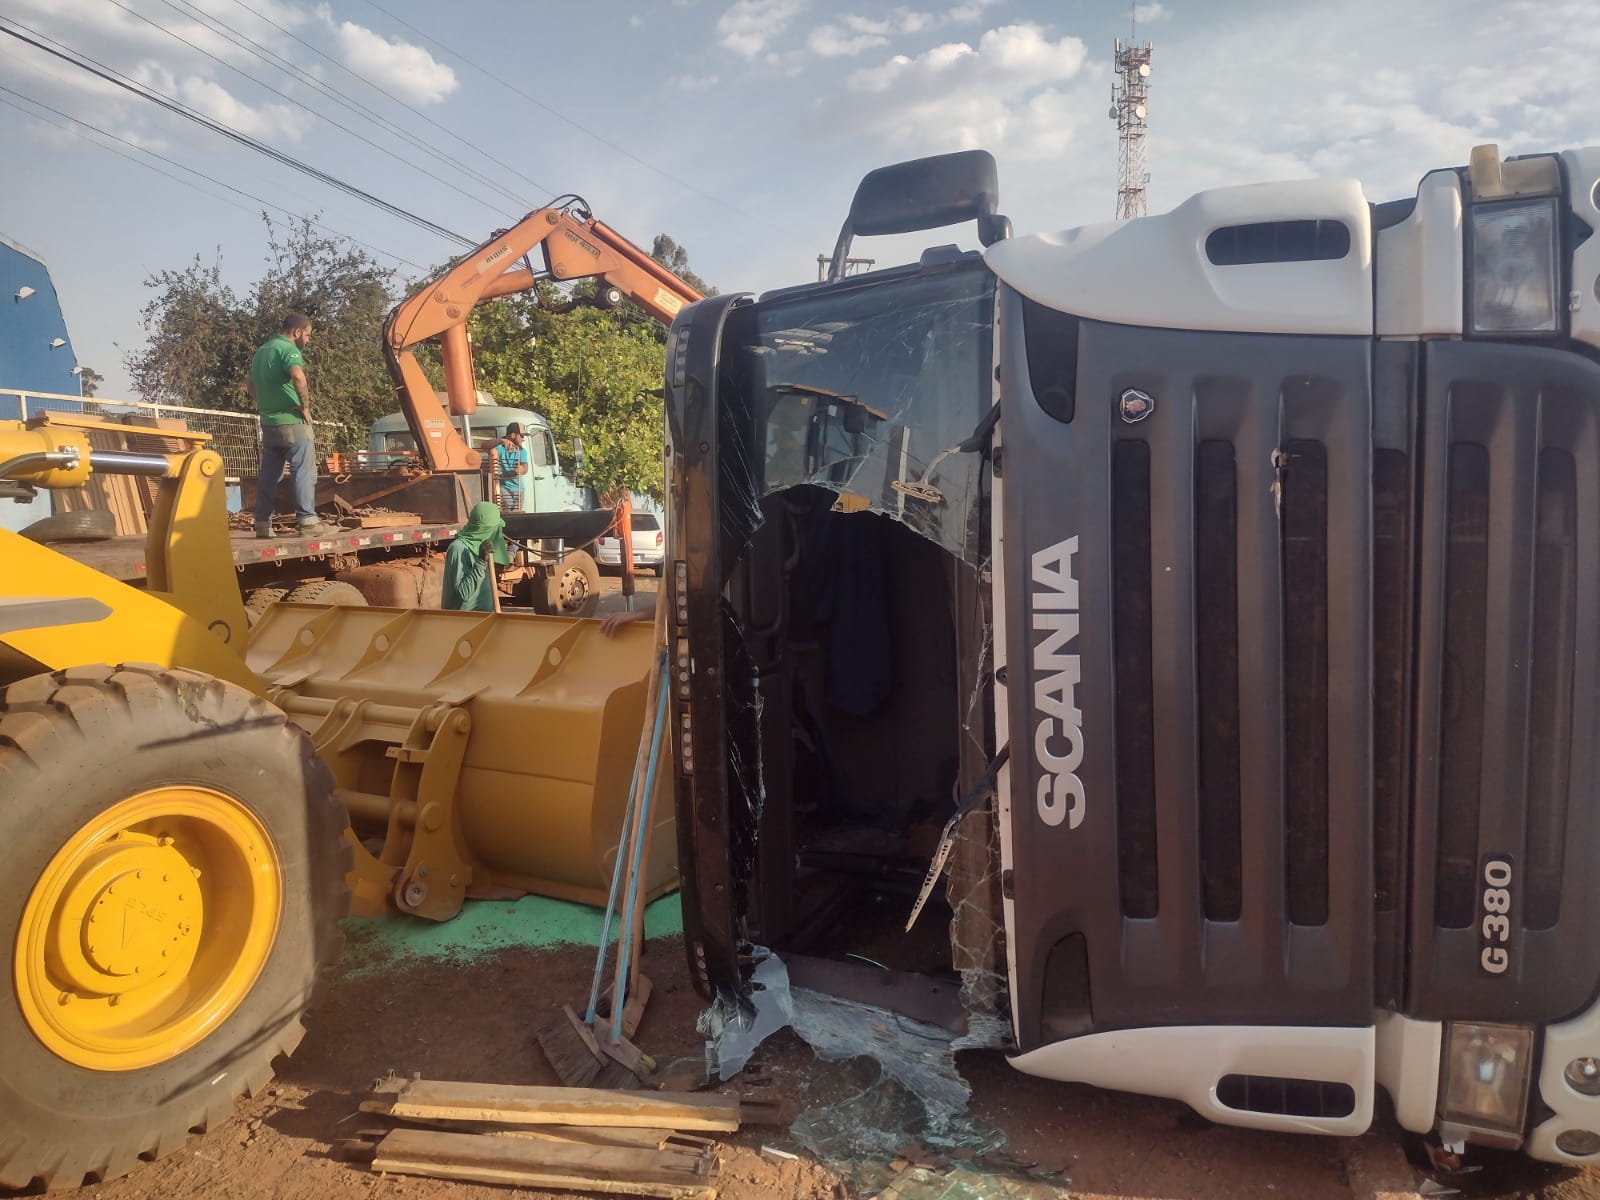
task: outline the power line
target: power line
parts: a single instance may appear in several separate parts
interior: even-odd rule
[[[87,56],[71,50],[60,43],[12,18],[0,18],[26,32],[21,33],[0,23],[0,31],[134,95],[195,123],[236,143],[263,154],[278,162],[428,231],[468,248],[474,247],[477,242],[389,202],[243,133],[199,113],[153,90],[142,86]]]
[[[539,99],[457,51],[390,11],[376,0],[366,0],[369,5],[395,22],[541,109],[598,142],[654,173],[748,220],[758,220],[729,202],[725,198],[709,192],[647,161]]]
[[[310,42],[274,21],[264,13],[242,0],[232,0],[236,5],[268,24],[347,75],[366,85],[468,148],[542,192],[554,193],[554,189],[530,177],[517,168],[494,155],[421,111],[372,80],[351,69]],[[186,7],[193,9],[194,5],[188,0],[182,0]]]
[[[25,102],[112,141],[116,142],[265,207],[275,210],[291,218],[306,220],[312,226],[398,263],[426,271],[428,267],[382,249],[367,242],[248,192],[171,158],[142,146],[0,84],[0,92]],[[189,180],[162,170],[133,155],[123,153],[111,146],[100,144],[101,148],[220,201],[250,212],[245,206],[207,192]],[[0,101],[48,125],[89,140],[77,130],[51,122],[11,101]]]
[[[160,0],[180,16],[189,18],[265,63],[290,72],[301,83],[442,163],[452,167],[518,205],[518,212],[525,211],[527,204],[525,198],[445,151],[433,146],[427,140],[337,88],[320,80],[283,55],[279,54],[228,23],[203,11],[189,0]],[[460,181],[451,181],[451,186],[459,189]]]
[[[290,103],[400,163],[454,190],[459,190],[459,184],[432,172],[310,106],[208,51],[152,18],[138,12],[117,0],[107,0],[107,2],[256,85]],[[503,216],[515,219],[515,215],[484,201],[486,206]],[[505,193],[515,200],[514,194]],[[499,187],[491,182],[489,186]]]

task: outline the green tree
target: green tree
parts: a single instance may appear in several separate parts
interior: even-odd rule
[[[253,352],[277,331],[287,312],[302,311],[313,320],[314,336],[304,354],[321,449],[352,449],[364,443],[366,426],[394,407],[393,392],[381,354],[382,324],[393,302],[392,273],[350,242],[321,234],[309,218],[281,227],[267,218],[268,246],[264,273],[243,299],[221,281],[221,252],[209,266],[198,256],[185,269],[160,271],[145,281],[157,293],[140,314],[148,336],[143,348],[125,357],[135,390],[146,400],[253,412],[245,384]]]
[[[647,394],[660,386],[665,356],[653,329],[614,313],[583,307],[564,313],[544,312],[533,298],[524,296],[479,306],[469,320],[477,385],[502,404],[538,412],[549,421],[559,448],[569,455],[573,437],[583,438],[586,462],[574,481],[601,492],[620,486],[659,497],[662,490],[663,411],[660,397]]]
[[[651,256],[658,263],[665,267],[704,296],[718,295],[718,289],[706,282],[689,268],[687,251],[668,235],[663,233],[656,235],[652,245]]]
[[[95,396],[98,386],[104,382],[104,376],[90,367],[82,367],[79,372],[81,395],[91,398]]]
[[[571,291],[580,304],[568,312],[551,311],[567,299],[551,284],[541,284],[537,291],[478,305],[469,316],[476,384],[501,404],[535,411],[547,418],[565,459],[574,436],[583,438],[586,461],[574,481],[602,493],[619,486],[660,499],[663,485],[664,409],[658,391],[663,378],[665,328],[631,304],[610,313],[580,303],[593,289],[592,281],[582,280]],[[656,237],[652,256],[705,295],[716,291],[688,269],[686,253],[667,235]],[[442,373],[433,347],[418,347],[418,357],[435,386],[442,386]]]

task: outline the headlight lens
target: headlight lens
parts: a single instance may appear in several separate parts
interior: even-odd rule
[[[1534,199],[1477,204],[1471,210],[1472,240],[1472,332],[1483,334],[1552,334],[1558,332],[1557,206],[1554,196]]]
[[[1474,1139],[1492,1144],[1520,1144],[1532,1063],[1533,1031],[1525,1027],[1493,1024],[1452,1023],[1449,1027],[1445,1068],[1445,1091],[1440,1113],[1442,1121],[1490,1136]]]

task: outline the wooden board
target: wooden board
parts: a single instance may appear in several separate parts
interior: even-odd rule
[[[95,472],[83,488],[59,490],[53,493],[53,511],[58,513],[91,510],[110,512],[115,518],[117,535],[142,535],[147,532],[147,516],[152,510],[160,481],[156,478]],[[74,427],[86,427],[90,450],[111,450],[138,453],[181,453],[190,448],[191,440],[164,434],[184,432],[187,427],[183,420],[134,416],[104,417],[93,414],[71,413],[70,424]],[[95,429],[100,425],[149,427],[149,434],[131,432],[125,428]]]
[[[548,1125],[511,1127],[481,1123],[463,1123],[451,1121],[424,1122],[411,1117],[410,1123],[427,1125],[453,1132],[468,1132],[491,1136],[509,1137],[600,1146],[628,1147],[651,1150],[665,1149],[672,1146],[706,1147],[712,1144],[709,1139],[696,1135],[658,1129],[639,1129],[623,1127],[606,1127],[590,1128],[574,1126]]]
[[[365,529],[409,526],[422,524],[419,514],[407,512],[385,512],[359,515],[359,528]]]
[[[716,1190],[709,1182],[717,1163],[710,1151],[675,1148],[660,1150],[571,1144],[484,1135],[397,1128],[377,1144],[372,1163],[373,1170],[451,1179],[514,1184],[519,1186],[662,1197],[672,1200],[714,1200]]]
[[[692,1131],[735,1132],[741,1125],[741,1102],[738,1096],[675,1094],[671,1096],[622,1090],[526,1086],[449,1081],[386,1079],[361,1106],[362,1111],[382,1113],[405,1119],[478,1121],[520,1125],[569,1125],[599,1127],[655,1128]]]

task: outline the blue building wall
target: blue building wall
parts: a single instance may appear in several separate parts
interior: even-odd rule
[[[80,378],[71,372],[78,365],[58,297],[46,266],[38,256],[0,237],[0,388],[81,395]],[[0,527],[16,530],[51,512],[50,497],[43,492],[27,505],[0,499]],[[21,410],[17,397],[0,391],[0,419],[18,419]],[[33,295],[18,300],[17,292],[30,287]],[[62,346],[51,347],[52,340],[64,339]]]

